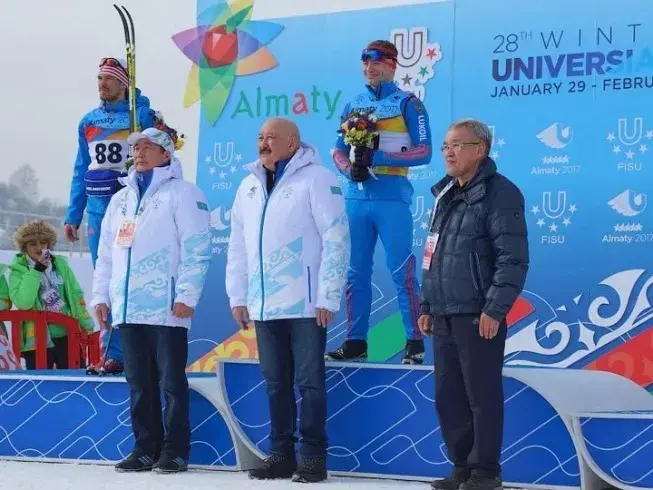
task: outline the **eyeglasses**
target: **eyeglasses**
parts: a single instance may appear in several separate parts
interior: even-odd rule
[[[373,49],[364,49],[361,55],[361,59],[364,63],[366,61],[377,62],[381,61],[385,59],[390,59],[397,60],[393,56],[389,54],[379,50]]]
[[[446,152],[450,150],[450,149],[454,151],[456,153],[460,151],[463,147],[470,146],[478,145],[480,143],[478,142],[464,142],[462,143],[455,143],[451,145],[445,144],[443,144],[440,148],[442,152]]]

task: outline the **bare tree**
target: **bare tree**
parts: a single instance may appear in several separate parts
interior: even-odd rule
[[[30,164],[24,164],[14,171],[9,178],[9,184],[20,191],[20,195],[35,203],[39,202],[39,183],[37,174]]]

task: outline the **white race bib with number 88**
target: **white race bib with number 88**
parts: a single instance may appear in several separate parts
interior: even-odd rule
[[[125,163],[128,157],[128,152],[129,146],[125,140],[102,140],[100,141],[94,141],[89,144],[89,153],[91,158],[91,162],[89,166],[89,170],[111,169],[120,171],[124,169]]]

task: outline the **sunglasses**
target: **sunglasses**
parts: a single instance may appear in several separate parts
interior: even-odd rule
[[[387,59],[391,59],[396,61],[395,57],[389,54],[379,50],[373,49],[364,49],[362,52],[361,59],[364,63],[365,61],[378,62]]]
[[[102,58],[99,65],[101,67],[106,65],[112,67],[120,68],[121,70],[125,71],[125,69],[116,58]]]

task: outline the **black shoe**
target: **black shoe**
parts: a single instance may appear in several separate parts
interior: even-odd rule
[[[188,467],[188,462],[184,458],[178,457],[174,457],[171,455],[163,454],[156,463],[153,467],[153,471],[160,473],[177,473],[187,471]]]
[[[155,462],[153,457],[146,455],[133,453],[121,461],[114,466],[115,470],[119,472],[130,472],[151,471]]]
[[[470,479],[463,483],[460,487],[461,490],[503,490],[502,482],[500,478],[496,477],[484,477],[472,475]]]
[[[423,340],[408,340],[406,344],[404,357],[402,359],[402,364],[423,364],[425,356],[425,351],[424,344]]]
[[[358,361],[367,359],[367,340],[347,340],[336,350],[325,354],[325,360],[346,361]]]
[[[302,457],[296,470],[292,477],[292,482],[309,483],[315,483],[327,480],[326,459],[322,457]]]
[[[273,454],[264,460],[261,467],[249,471],[249,477],[252,479],[290,479],[297,468],[297,462],[294,453],[290,455],[285,455]]]
[[[431,484],[431,488],[435,490],[458,490],[461,486],[464,483],[470,479],[470,474],[463,472],[457,472],[459,473],[454,473],[450,476],[444,479],[434,480]]]

